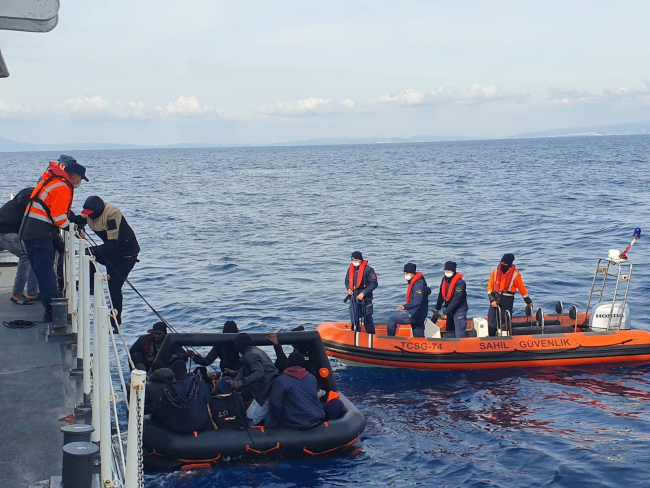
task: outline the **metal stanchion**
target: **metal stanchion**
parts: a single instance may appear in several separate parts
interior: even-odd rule
[[[99,404],[93,405],[93,410],[100,410],[100,431],[101,481],[104,483],[112,481],[112,466],[111,433],[111,414],[110,410],[111,402],[111,392],[109,364],[109,321],[108,308],[104,305],[100,305],[95,308],[96,327],[99,331],[98,336],[98,342],[95,346],[95,354],[99,353],[99,357],[95,370],[98,377],[99,389]]]
[[[101,404],[98,377],[98,369],[99,359],[101,355],[101,351],[99,346],[98,307],[104,304],[103,285],[102,277],[100,273],[94,272],[94,302],[93,331],[94,335],[93,344],[93,361],[92,359],[93,371],[92,404],[92,424],[95,430],[92,434],[91,438],[93,442],[99,442],[101,438],[100,417],[99,405]]]
[[[76,246],[75,237],[75,230],[76,226],[74,223],[70,223],[67,235],[66,252],[66,295],[69,300],[69,312],[71,316],[71,332],[75,335],[77,332],[77,312],[76,273],[75,250]],[[77,355],[77,359],[81,359],[79,355]]]
[[[80,253],[80,297],[81,304],[80,315],[83,316],[83,376],[83,402],[88,405],[90,401],[91,386],[90,363],[91,356],[90,353],[90,317],[91,313],[90,308],[90,256],[85,255],[85,248],[87,245],[85,240],[83,240],[84,253]]]
[[[125,481],[125,488],[139,488],[143,477],[142,454],[142,434],[144,411],[144,406],[146,379],[146,372],[134,369],[131,373],[131,385],[129,409],[128,431],[127,444],[127,457]]]

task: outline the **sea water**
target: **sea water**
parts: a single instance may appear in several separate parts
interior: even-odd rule
[[[225,320],[235,320],[242,331],[282,331],[300,325],[313,329],[324,320],[348,320],[344,281],[352,251],[360,250],[378,274],[379,286],[375,293],[375,322],[384,323],[397,305],[403,303],[406,289],[402,268],[407,261],[416,263],[434,290],[441,280],[444,261],[455,260],[468,285],[469,317],[487,314],[486,280],[504,253],[512,253],[535,306],[552,313],[557,299],[584,311],[597,260],[613,248],[624,250],[635,227],[647,228],[650,220],[650,136],[483,141],[424,144],[97,151],[72,151],[91,179],[77,190],[73,208],[78,212],[87,196],[97,195],[120,208],[137,235],[143,252],[129,279],[179,332],[220,331]],[[367,426],[357,450],[349,456],[226,464],[212,470],[147,475],[147,487],[258,486],[262,487],[433,486],[501,487],[522,486],[639,486],[650,480],[650,366],[631,365],[437,373],[400,370],[334,367],[340,388],[366,416]],[[631,282],[629,302],[633,327],[650,329],[650,245],[642,238],[628,255],[635,266]],[[34,185],[54,153],[0,153],[0,194]],[[125,285],[124,333],[130,343],[158,320],[145,304]],[[523,313],[524,302],[517,296],[514,313]]]

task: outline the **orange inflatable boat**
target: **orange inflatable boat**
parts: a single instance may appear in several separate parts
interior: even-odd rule
[[[626,253],[640,234],[635,232],[634,240],[624,253],[612,249],[607,257],[598,261],[586,311],[580,314],[574,306],[565,314],[561,302],[557,302],[555,314],[546,314],[539,308],[534,318],[529,310],[524,317],[509,317],[507,313],[503,324],[498,324],[497,335],[489,338],[487,321],[484,317],[468,319],[466,338],[455,338],[452,325],[449,332],[443,319],[434,324],[429,318],[425,324],[425,338],[413,338],[410,325],[399,325],[396,336],[387,336],[386,325],[376,325],[376,335],[352,331],[350,323],[326,322],[319,325],[318,329],[328,355],[347,365],[393,367],[427,370],[457,370],[547,366],[560,365],[564,366],[624,362],[650,362],[650,331],[631,329],[627,299],[633,264],[626,259]],[[606,288],[614,288],[612,301],[602,301]],[[593,303],[594,312],[589,311]]]

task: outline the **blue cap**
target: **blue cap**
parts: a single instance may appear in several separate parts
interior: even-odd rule
[[[457,268],[457,264],[455,262],[451,261],[447,261],[444,266],[444,270],[451,271],[455,272]]]
[[[412,263],[407,263],[404,267],[404,273],[410,273],[415,274],[416,272],[416,264]]]
[[[227,380],[229,379],[225,376],[222,376],[217,383],[216,388],[220,393],[225,394],[231,394],[232,390],[228,384]]]
[[[76,174],[82,177],[85,181],[89,181],[87,177],[85,176],[86,168],[78,163],[76,161],[73,157],[66,155],[60,155],[58,162],[65,164],[65,171],[71,174]]]

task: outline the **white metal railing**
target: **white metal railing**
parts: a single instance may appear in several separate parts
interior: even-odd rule
[[[88,244],[83,235],[76,230],[76,225],[71,223],[65,241],[65,291],[72,320],[72,332],[77,334],[77,366],[83,370],[83,401],[91,406],[93,431],[91,435],[91,441],[99,444],[101,464],[101,486],[105,488],[117,487],[138,488],[143,487],[142,448],[142,432],[144,409],[144,390],[146,383],[146,373],[133,368],[126,343],[116,322],[116,313],[109,298],[110,308],[106,302],[105,287],[109,279],[101,271],[93,255],[87,254]],[[131,369],[130,402],[126,396],[126,386],[120,362],[120,356],[111,324],[111,318],[121,338]],[[122,399],[129,413],[126,452],[125,457],[116,406]],[[116,370],[124,395],[115,395],[110,370],[110,351],[112,347],[115,358]],[[91,278],[94,285],[94,308],[91,307],[90,284]],[[113,450],[113,437],[117,438],[119,449]],[[113,421],[117,434],[113,436],[111,426]],[[78,253],[75,246],[78,240],[79,244]],[[93,338],[91,354],[91,333]],[[90,269],[94,270],[92,278]]]

